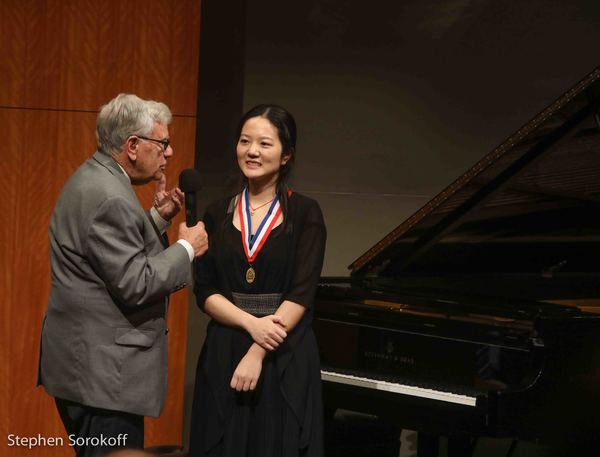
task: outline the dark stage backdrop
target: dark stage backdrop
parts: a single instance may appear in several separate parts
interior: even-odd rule
[[[171,130],[175,154],[168,167],[168,180],[174,184],[181,169],[192,166],[194,152],[200,12],[200,2],[196,0],[107,0],[1,0],[0,8],[0,109],[2,172],[1,277],[2,319],[0,353],[0,437],[0,455],[48,457],[70,455],[72,450],[64,447],[8,448],[8,435],[60,437],[67,441],[52,399],[36,386],[39,336],[50,285],[47,228],[54,203],[66,179],[95,149],[95,120],[98,107],[122,91],[166,102],[175,114]],[[188,292],[173,295],[169,319],[170,385],[165,409],[160,419],[146,421],[146,444],[181,443],[186,329]],[[152,186],[138,190],[144,207],[150,207],[153,191]]]
[[[251,4],[247,17],[246,62],[244,85],[244,109],[266,100],[279,102],[295,114],[300,128],[295,187],[319,200],[324,210],[329,234],[324,274],[347,274],[347,265],[538,112],[600,63],[593,44],[600,41],[600,9],[594,0],[532,0],[525,2],[506,0],[417,0],[360,2],[354,1],[313,0],[283,4],[270,0]]]

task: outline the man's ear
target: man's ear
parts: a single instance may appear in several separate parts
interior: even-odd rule
[[[128,157],[131,162],[135,162],[137,158],[139,142],[138,138],[134,136],[127,138],[125,145],[125,149]]]

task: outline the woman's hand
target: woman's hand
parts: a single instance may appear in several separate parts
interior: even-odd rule
[[[286,326],[281,317],[274,315],[270,315],[260,318],[255,318],[251,320],[246,329],[250,334],[255,342],[266,350],[271,351],[275,350],[284,340],[287,337]]]
[[[235,370],[229,386],[237,391],[251,391],[255,389],[262,370],[262,364],[266,351],[261,347],[253,344],[245,356],[241,360]]]

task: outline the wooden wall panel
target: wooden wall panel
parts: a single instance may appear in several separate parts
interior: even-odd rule
[[[4,81],[0,87],[0,106],[52,109],[93,111],[119,92],[132,92],[144,98],[151,98],[167,102],[175,114],[194,116],[196,111],[200,6],[198,0],[103,0],[0,0],[0,51],[3,58],[0,63]]]
[[[199,65],[199,45],[200,9],[193,6],[200,0],[183,0],[174,2],[174,13],[171,30],[173,46],[171,50],[170,62],[171,78],[171,91],[172,109],[179,114],[196,115],[197,107],[197,96]],[[197,37],[194,42],[189,41],[191,36]]]
[[[1,270],[0,279],[0,298],[5,305],[2,309],[2,318],[0,324],[0,404],[7,406],[10,402],[11,394],[10,389],[12,385],[9,381],[11,377],[11,367],[10,360],[12,352],[10,313],[14,303],[12,295],[15,272],[14,267],[14,261],[17,256],[17,234],[10,222],[15,220],[18,208],[16,187],[17,181],[17,174],[4,172],[4,178],[0,180],[0,191],[4,198],[5,224],[0,224],[0,266]],[[7,170],[16,170],[19,162],[19,153],[22,149],[22,143],[24,120],[23,113],[0,109],[0,124],[5,130],[5,145],[2,149],[3,153],[3,164]],[[10,416],[6,414],[0,414],[0,435],[4,437],[8,436],[10,428]]]
[[[12,0],[0,0],[0,73],[2,77],[0,81],[0,106],[22,106],[24,101],[25,85],[26,40],[24,30],[26,29],[25,22],[25,3]]]
[[[175,185],[181,169],[193,166],[200,6],[199,0],[106,0],[0,0],[0,119],[3,128],[3,176],[0,187],[5,203],[5,224],[0,224],[2,236],[1,260],[3,273],[0,281],[3,312],[0,354],[0,403],[7,406],[0,413],[0,434],[6,438],[10,433],[25,436],[66,436],[52,400],[41,388],[35,388],[41,323],[49,291],[48,224],[55,200],[69,176],[95,149],[95,121],[97,109],[121,91],[166,102],[175,116],[170,132],[176,153],[167,165],[168,187]],[[181,291],[173,296],[169,319],[170,385],[163,416],[146,422],[146,445],[181,444],[186,328],[188,291]],[[9,448],[3,438],[0,455],[53,457],[72,454],[63,448],[41,447],[31,451],[25,448]],[[147,208],[152,200],[154,185],[137,190],[143,205]],[[175,222],[168,235],[175,240],[177,233]]]

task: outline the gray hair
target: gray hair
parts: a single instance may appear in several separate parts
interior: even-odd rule
[[[149,136],[156,122],[167,125],[171,122],[172,115],[168,107],[163,103],[150,100],[144,100],[132,94],[125,94],[121,93],[114,98],[101,108],[97,117],[96,128],[97,147],[100,152],[110,155],[119,151],[127,139],[133,135],[138,135]]]

